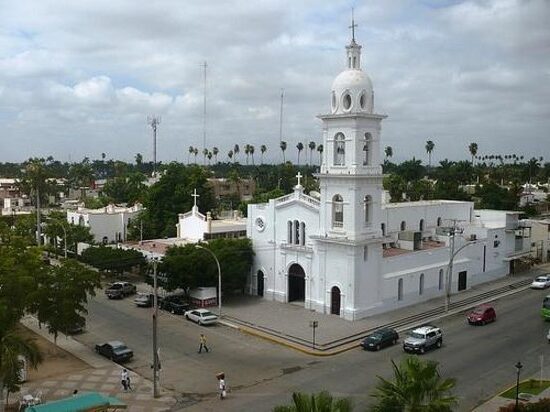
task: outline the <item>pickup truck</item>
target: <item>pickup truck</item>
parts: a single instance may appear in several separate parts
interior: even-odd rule
[[[105,291],[106,296],[110,299],[121,299],[126,296],[131,295],[136,293],[136,286],[128,282],[118,281],[120,282],[115,282],[109,285],[109,286]]]

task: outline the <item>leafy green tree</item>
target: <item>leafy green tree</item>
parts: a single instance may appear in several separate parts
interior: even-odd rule
[[[393,380],[388,380],[379,376],[379,382],[372,396],[376,399],[376,403],[370,408],[371,412],[450,412],[457,403],[457,398],[450,393],[455,385],[455,379],[442,378],[438,369],[438,363],[430,360],[424,361],[417,357],[410,356],[403,359],[398,366],[392,359],[392,364],[394,375]]]
[[[191,195],[195,188],[200,196],[198,202],[199,209],[205,213],[215,208],[215,204],[211,187],[207,183],[207,179],[211,175],[206,169],[195,165],[187,166],[175,163],[170,163],[158,182],[149,188],[143,203],[146,210],[140,215],[147,230],[147,238],[172,237],[176,235],[176,225],[178,214],[190,210],[193,205],[193,199]]]
[[[69,184],[72,188],[76,190],[80,190],[80,199],[84,199],[86,196],[86,189],[90,187],[94,180],[94,173],[88,158],[84,158],[82,162],[73,164],[69,169],[68,174],[68,180]]]
[[[393,157],[393,148],[390,146],[386,146],[384,150],[385,156],[386,158],[390,158]]]
[[[425,174],[425,168],[422,164],[421,160],[418,160],[414,158],[411,160],[405,161],[400,164],[397,168],[396,172],[407,182],[411,182],[412,181],[421,179]]]
[[[101,246],[97,247],[90,247],[84,250],[81,256],[82,261],[100,270],[106,270],[122,274],[126,271],[130,271],[135,267],[144,268],[146,265],[146,260],[141,252],[131,249],[114,248],[106,246]]]
[[[483,209],[510,210],[515,210],[517,207],[519,199],[520,187],[516,186],[509,188],[501,187],[497,184],[493,182],[489,182],[480,187],[481,186],[476,187],[476,197],[480,198],[477,207]]]
[[[406,183],[402,177],[396,174],[391,174],[391,175],[384,177],[383,184],[384,189],[388,191],[390,195],[391,202],[399,202],[403,200],[403,194],[406,189]]]
[[[83,314],[87,314],[86,304],[88,295],[95,296],[95,289],[101,286],[98,272],[84,267],[75,260],[69,259],[61,262],[60,266],[54,266],[45,275],[40,278],[41,288],[32,293],[36,306],[36,311],[39,322],[46,324],[49,332],[53,335],[56,342],[59,332],[66,333],[73,327],[84,322]]]
[[[289,406],[276,406],[273,410],[273,412],[352,412],[352,403],[351,399],[347,398],[334,399],[330,393],[326,391],[322,391],[317,394],[311,394],[311,395],[299,392],[294,392],[292,395],[292,400],[293,404]]]
[[[169,290],[180,288],[187,291],[200,286],[207,287],[218,286],[218,274],[216,262],[209,253],[203,250],[196,248],[194,243],[179,247],[172,247],[168,249],[159,268],[161,273],[165,275],[166,282],[165,287]],[[253,254],[251,243],[248,238],[241,239],[216,239],[203,246],[210,249],[218,259],[220,263],[222,278],[222,291],[226,293],[232,293],[237,290],[243,291],[246,285],[247,277],[251,269]]]

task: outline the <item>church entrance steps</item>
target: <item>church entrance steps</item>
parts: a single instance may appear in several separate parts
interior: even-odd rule
[[[452,296],[448,312],[445,312],[445,303],[442,297],[416,305],[353,322],[346,321],[333,315],[323,315],[291,305],[257,299],[258,308],[254,311],[256,318],[245,315],[252,309],[250,302],[243,306],[243,311],[238,311],[238,305],[233,304],[233,309],[226,310],[220,322],[241,331],[308,354],[318,356],[330,356],[356,348],[361,340],[374,330],[384,327],[391,327],[401,332],[444,317],[454,315],[477,305],[489,302],[511,294],[518,293],[528,289],[533,277],[537,275],[536,270],[527,274],[499,279],[482,285],[478,285],[467,291]],[[311,328],[307,327],[309,320],[318,319],[317,339],[313,347]],[[270,313],[264,317],[260,314],[265,308]],[[272,305],[278,305],[273,309]]]

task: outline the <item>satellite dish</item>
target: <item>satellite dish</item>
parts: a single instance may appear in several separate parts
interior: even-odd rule
[[[315,191],[311,191],[310,190],[309,195],[314,198],[319,199],[321,198],[321,194],[319,192]]]

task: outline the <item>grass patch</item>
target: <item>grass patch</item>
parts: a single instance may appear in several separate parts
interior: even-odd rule
[[[542,383],[539,380],[531,379],[526,381],[520,382],[519,389],[519,393],[527,393],[535,395],[540,394],[544,390],[550,387],[550,381],[543,380]],[[516,388],[515,386],[500,394],[500,396],[510,399],[515,399],[516,395]]]

